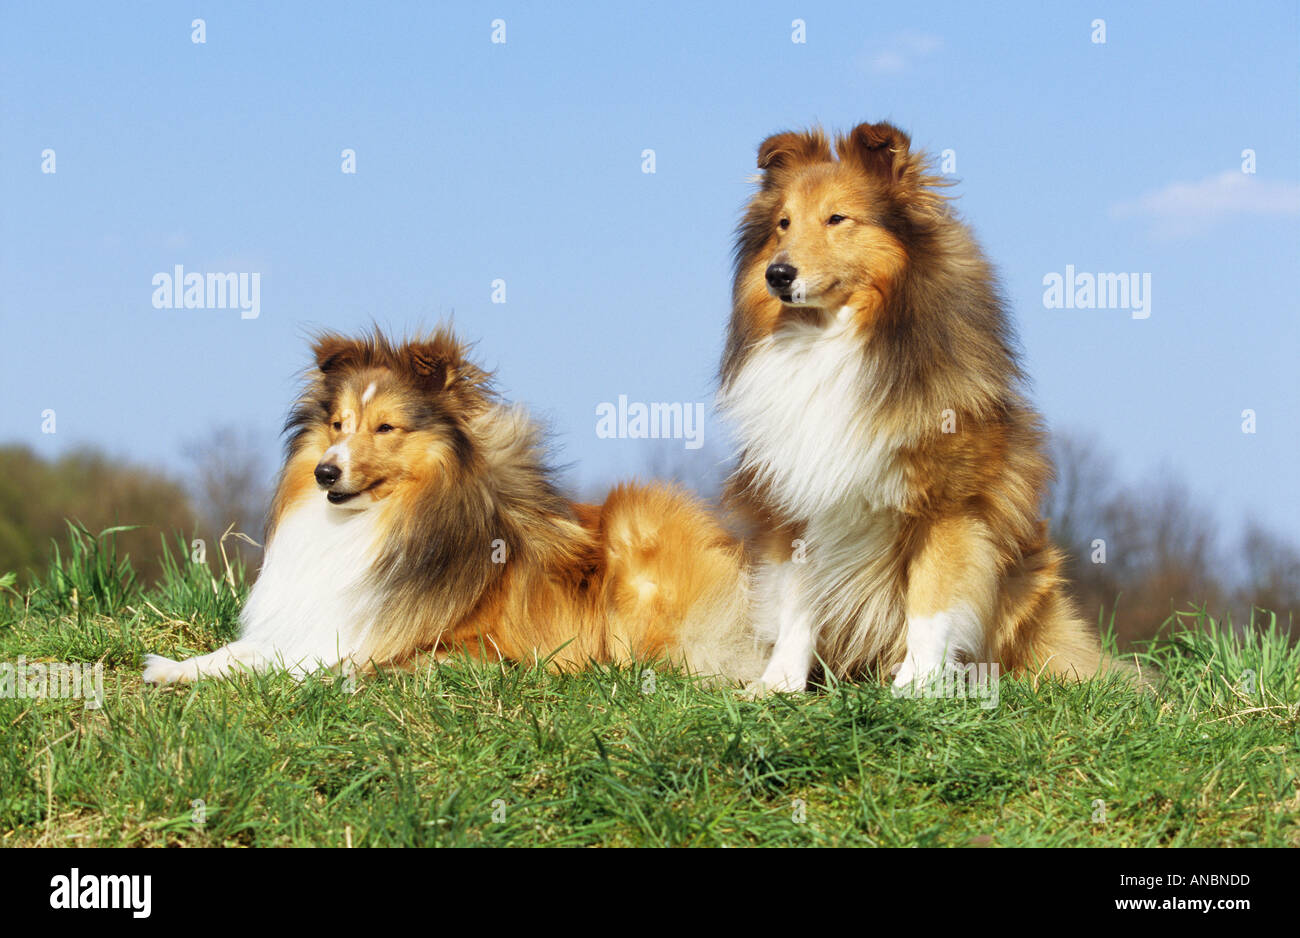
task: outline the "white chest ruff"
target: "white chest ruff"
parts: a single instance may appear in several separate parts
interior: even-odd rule
[[[762,340],[750,353],[732,383],[720,394],[719,405],[738,431],[744,448],[744,466],[766,484],[782,509],[794,518],[808,519],[834,511],[858,512],[900,508],[906,501],[906,478],[897,452],[909,439],[880,429],[872,399],[874,376],[860,340],[851,333],[848,318],[843,316],[827,327],[799,324],[788,325]]]
[[[260,573],[241,615],[241,641],[255,644],[261,653],[291,670],[309,670],[321,665],[333,665],[358,652],[378,612],[378,596],[365,582],[375,560],[378,544],[377,511],[347,511],[336,508],[314,494],[282,517],[271,540]]]

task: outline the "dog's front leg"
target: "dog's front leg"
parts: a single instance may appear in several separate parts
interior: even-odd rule
[[[244,641],[234,641],[209,654],[178,661],[154,654],[146,655],[142,680],[147,683],[164,684],[178,682],[191,682],[203,677],[221,677],[237,669],[262,670],[267,666],[266,658],[255,644]]]
[[[997,593],[996,557],[987,528],[981,522],[965,518],[947,518],[931,525],[920,548],[909,563],[906,601],[907,653],[893,684],[899,691],[932,678],[962,659],[973,660],[984,654],[988,645],[986,633],[994,616]]]
[[[769,635],[773,629],[771,619],[775,620],[775,641],[771,657],[759,681],[749,687],[750,693],[757,695],[772,692],[800,692],[806,689],[807,681],[814,659],[815,639],[815,624],[811,609],[805,599],[800,566],[791,560],[777,563],[769,563],[764,575],[760,614],[769,620],[767,627]]]

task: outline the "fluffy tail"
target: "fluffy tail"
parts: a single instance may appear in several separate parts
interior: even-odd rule
[[[1080,616],[1070,601],[1059,590],[1049,601],[1049,606],[1031,646],[1030,658],[1026,666],[1031,673],[1060,676],[1068,680],[1082,681],[1101,676],[1116,675],[1139,689],[1148,690],[1154,687],[1156,672],[1141,667],[1136,661],[1104,654],[1095,632]]]
[[[610,630],[612,643],[645,653],[664,653],[698,675],[748,682],[760,676],[768,649],[757,639],[749,623],[749,581],[742,550],[698,500],[671,486],[621,486],[612,491],[602,510],[601,534],[605,550],[612,613]]]
[[[716,676],[732,681],[751,683],[760,677],[770,653],[770,643],[759,638],[752,629],[749,609],[751,592],[748,573],[739,547],[734,547],[725,554],[712,558],[712,565],[718,568],[719,578],[710,589],[702,591],[687,613],[680,634],[680,645],[687,666],[693,673]]]

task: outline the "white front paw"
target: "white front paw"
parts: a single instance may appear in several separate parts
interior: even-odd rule
[[[185,672],[182,664],[172,659],[154,654],[146,654],[145,659],[145,667],[142,674],[142,682],[156,684],[167,684],[182,680]]]
[[[799,693],[805,689],[805,683],[787,679],[781,680],[775,683],[770,683],[761,679],[747,683],[741,693],[742,698],[750,700],[758,700],[776,693]]]
[[[800,693],[806,690],[807,680],[805,675],[780,672],[770,672],[764,674],[759,680],[751,682],[745,688],[745,695],[751,699],[755,699],[775,693]]]
[[[931,677],[942,669],[942,661],[933,663],[921,661],[918,657],[909,654],[896,671],[892,689],[894,697],[907,697],[916,696],[920,690]]]

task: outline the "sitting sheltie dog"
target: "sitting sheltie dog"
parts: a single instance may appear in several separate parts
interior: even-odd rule
[[[832,144],[820,130],[773,135],[758,148],[759,185],[737,231],[732,315],[721,370],[720,404],[738,432],[743,448],[727,499],[756,528],[756,627],[776,645],[756,690],[803,690],[818,657],[835,676],[895,675],[895,687],[910,689],[964,663],[997,663],[1002,670],[1085,678],[1111,667],[1063,588],[1060,556],[1038,512],[1050,474],[1041,420],[1023,396],[1014,335],[991,269],[967,226],[957,218],[905,133],[886,123],[861,125]]]
[[[620,485],[600,506],[574,505],[559,494],[547,465],[540,431],[523,409],[498,400],[488,374],[467,359],[464,346],[445,328],[430,336],[397,344],[378,333],[359,340],[326,333],[314,345],[315,366],[287,422],[287,457],[272,504],[263,565],[242,613],[240,638],[211,653],[179,662],[150,654],[142,677],[149,682],[188,681],[238,670],[286,669],[298,676],[323,667],[356,672],[402,663],[423,651],[522,661],[547,660],[553,670],[660,657],[704,675],[752,681],[766,656],[749,631],[744,553],[700,504],[671,487]]]

